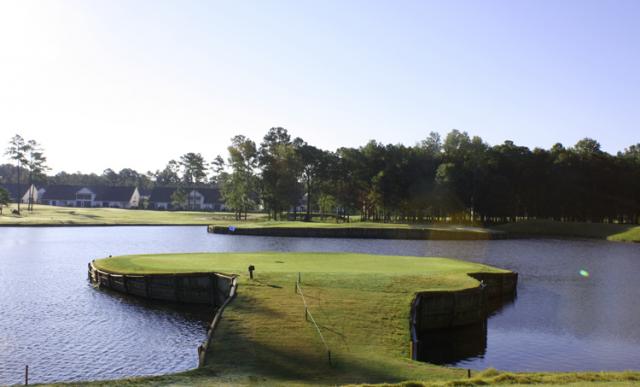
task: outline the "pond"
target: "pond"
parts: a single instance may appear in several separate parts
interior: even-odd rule
[[[343,251],[384,254],[449,257],[484,263],[517,271],[520,275],[517,298],[491,315],[486,326],[472,327],[464,334],[477,340],[464,340],[464,350],[442,356],[442,363],[473,369],[493,368],[524,371],[553,370],[619,370],[640,368],[640,316],[638,278],[640,271],[640,245],[579,240],[423,241],[275,238],[211,235],[202,227],[44,227],[40,228],[1,228],[0,275],[0,384],[22,383],[25,364],[29,365],[31,382],[42,382],[116,378],[137,375],[153,375],[185,370],[197,366],[196,347],[204,339],[211,310],[145,302],[92,288],[87,279],[87,264],[91,259],[112,255],[143,253],[221,251]]]

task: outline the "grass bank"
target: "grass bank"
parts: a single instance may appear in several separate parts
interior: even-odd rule
[[[557,373],[522,374],[486,372],[467,380],[465,370],[437,366],[409,360],[409,306],[416,292],[428,290],[454,291],[477,286],[478,282],[466,274],[474,272],[506,272],[489,266],[443,258],[424,258],[335,253],[202,253],[192,254],[139,255],[96,260],[97,269],[119,274],[153,274],[213,271],[240,274],[237,297],[226,309],[211,346],[207,364],[199,369],[183,373],[158,377],[118,380],[118,385],[193,385],[200,386],[243,385],[328,385],[372,383],[393,383],[406,386],[435,385],[486,385],[488,381],[499,384],[557,383],[591,383],[597,381],[621,383],[638,380],[640,373],[594,373],[563,374]],[[305,319],[301,296],[293,290],[299,272],[302,277],[302,285],[309,307],[332,353],[334,365],[329,365],[325,348],[314,326]],[[248,279],[247,268],[250,264],[256,267],[254,280]],[[107,385],[114,382],[95,382],[88,385]]]
[[[426,225],[383,223],[364,222],[340,223],[268,221],[244,223],[239,222],[224,224],[220,222],[210,225],[210,232],[215,226],[228,228],[229,224],[235,226],[235,234],[257,235],[355,237],[377,229],[380,233],[371,237],[394,238],[393,231],[399,235],[408,234],[414,234],[415,238],[397,238],[401,239],[507,239],[530,238],[585,238],[627,242],[640,242],[640,226],[636,225],[572,222],[559,222],[544,220],[531,220],[490,227],[476,227],[456,225]],[[346,233],[350,229],[354,230],[353,235]]]
[[[224,234],[266,236],[296,237],[331,238],[385,239],[439,240],[477,240],[500,239],[505,238],[505,232],[476,227],[469,227],[450,225],[424,225],[369,223],[362,222],[345,224],[309,222],[264,222],[251,224],[238,224],[232,227],[220,225],[210,225],[208,229],[211,233]]]
[[[33,212],[26,211],[26,205],[22,206],[21,215],[12,215],[10,210],[16,207],[4,208],[4,215],[0,216],[0,226],[88,226],[93,225],[97,226],[120,225],[206,225],[218,223],[227,224],[233,220],[233,214],[224,212],[169,211],[135,210],[107,208],[84,208],[62,207],[42,205],[36,205]],[[249,214],[249,220],[256,221],[263,219],[265,215],[259,214]]]
[[[511,238],[524,237],[555,237],[588,238],[601,239],[613,241],[636,242],[640,242],[640,226],[636,225],[597,223],[571,222],[560,222],[544,220],[532,220],[528,221],[510,223],[494,227],[494,229],[506,232]]]

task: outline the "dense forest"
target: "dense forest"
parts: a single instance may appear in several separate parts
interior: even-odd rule
[[[633,145],[615,155],[604,152],[596,140],[585,138],[570,148],[558,143],[549,149],[530,149],[507,140],[503,144],[491,146],[478,137],[471,137],[465,132],[454,130],[442,138],[435,132],[416,145],[384,144],[372,141],[358,148],[340,148],[335,151],[322,150],[298,138],[292,138],[285,128],[271,128],[259,145],[245,136],[234,136],[229,146],[227,159],[219,156],[208,163],[199,153],[189,153],[169,162],[165,168],[152,172],[140,173],[131,168],[116,172],[108,168],[101,175],[61,172],[53,176],[35,175],[34,183],[45,184],[135,185],[147,190],[155,185],[187,185],[217,184],[220,188],[226,205],[238,215],[261,208],[277,219],[286,211],[304,204],[309,217],[316,213],[360,216],[364,220],[394,222],[439,222],[443,221],[492,223],[535,218],[544,218],[567,221],[638,223],[640,215],[640,144]],[[0,165],[0,174],[5,182],[16,182],[18,175],[18,163]]]

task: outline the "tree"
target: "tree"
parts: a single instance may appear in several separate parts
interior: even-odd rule
[[[156,171],[154,175],[155,175],[155,181],[156,185],[161,186],[170,186],[179,184],[180,182],[179,171],[180,173],[180,166],[176,160],[170,160],[162,171]]]
[[[182,209],[184,205],[187,200],[187,194],[184,190],[183,188],[179,187],[172,194],[170,198],[172,207],[176,209]]]
[[[297,151],[299,160],[300,160],[302,171],[301,175],[306,195],[306,210],[307,214],[306,218],[307,222],[311,220],[310,211],[311,213],[311,205],[313,202],[312,198],[318,185],[318,181],[321,177],[326,176],[326,160],[325,153],[321,150],[313,146],[309,145],[300,138],[296,138],[294,141],[294,146]]]
[[[189,185],[200,184],[205,180],[207,176],[206,171],[208,166],[203,157],[200,153],[194,153],[190,152],[181,156],[180,159],[179,164],[182,168],[183,175],[182,180]]]
[[[5,189],[1,187],[0,188],[0,215],[4,214],[3,213],[3,207],[8,206],[10,203],[10,197],[9,192]]]
[[[257,178],[254,171],[257,166],[258,155],[255,142],[241,135],[232,138],[232,145],[227,148],[229,153],[228,163],[231,168],[231,173],[223,173],[220,179],[222,183],[222,195],[227,207],[234,210],[235,214],[236,220],[241,220],[243,212],[246,220],[248,210],[254,208],[257,204],[256,200],[257,182]],[[221,165],[220,160],[217,160],[216,164]]]
[[[28,154],[27,166],[29,173],[29,191],[28,210],[33,212],[34,198],[34,191],[32,188],[35,179],[45,179],[45,172],[49,169],[46,163],[47,159],[44,155],[42,147],[34,140],[29,140],[27,143],[26,150]]]
[[[110,168],[108,168],[103,171],[102,176],[106,182],[109,186],[114,186],[118,185],[118,181],[119,179],[118,175],[115,171]]]
[[[21,169],[28,163],[27,154],[29,146],[25,141],[20,135],[16,134],[10,139],[8,148],[6,150],[5,154],[11,159],[15,161],[17,169],[17,181],[18,189],[20,192],[21,180]],[[17,200],[18,212],[20,212],[20,203],[22,199],[21,195],[17,195],[16,200]]]
[[[207,176],[206,171],[208,166],[202,155],[199,153],[190,152],[181,156],[180,159],[179,164],[182,168],[182,181],[190,188],[196,185],[203,183]],[[187,207],[190,208],[192,207],[191,199],[193,195],[188,195],[187,200]]]
[[[321,194],[318,198],[318,205],[321,215],[321,219],[324,220],[325,214],[334,212],[336,205],[336,200],[332,195],[328,194]]]
[[[212,184],[219,184],[220,182],[220,177],[223,172],[224,174],[225,164],[224,160],[221,155],[217,155],[215,159],[212,161],[211,165],[212,175],[210,180]]]
[[[262,197],[266,208],[275,220],[283,210],[296,206],[300,199],[302,190],[299,181],[301,170],[301,164],[295,148],[286,129],[279,127],[270,129],[261,144],[258,157],[259,165],[262,171]]]

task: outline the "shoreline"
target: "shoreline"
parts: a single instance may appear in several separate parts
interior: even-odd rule
[[[104,224],[90,223],[84,224],[80,223],[60,224],[62,223],[25,224],[21,223],[13,224],[6,224],[0,223],[0,227],[40,228],[41,227],[123,227],[127,226],[138,227],[160,227],[165,226],[169,227],[186,226],[192,227],[197,226],[206,226],[210,223],[195,223],[191,224],[179,223],[131,223]]]

